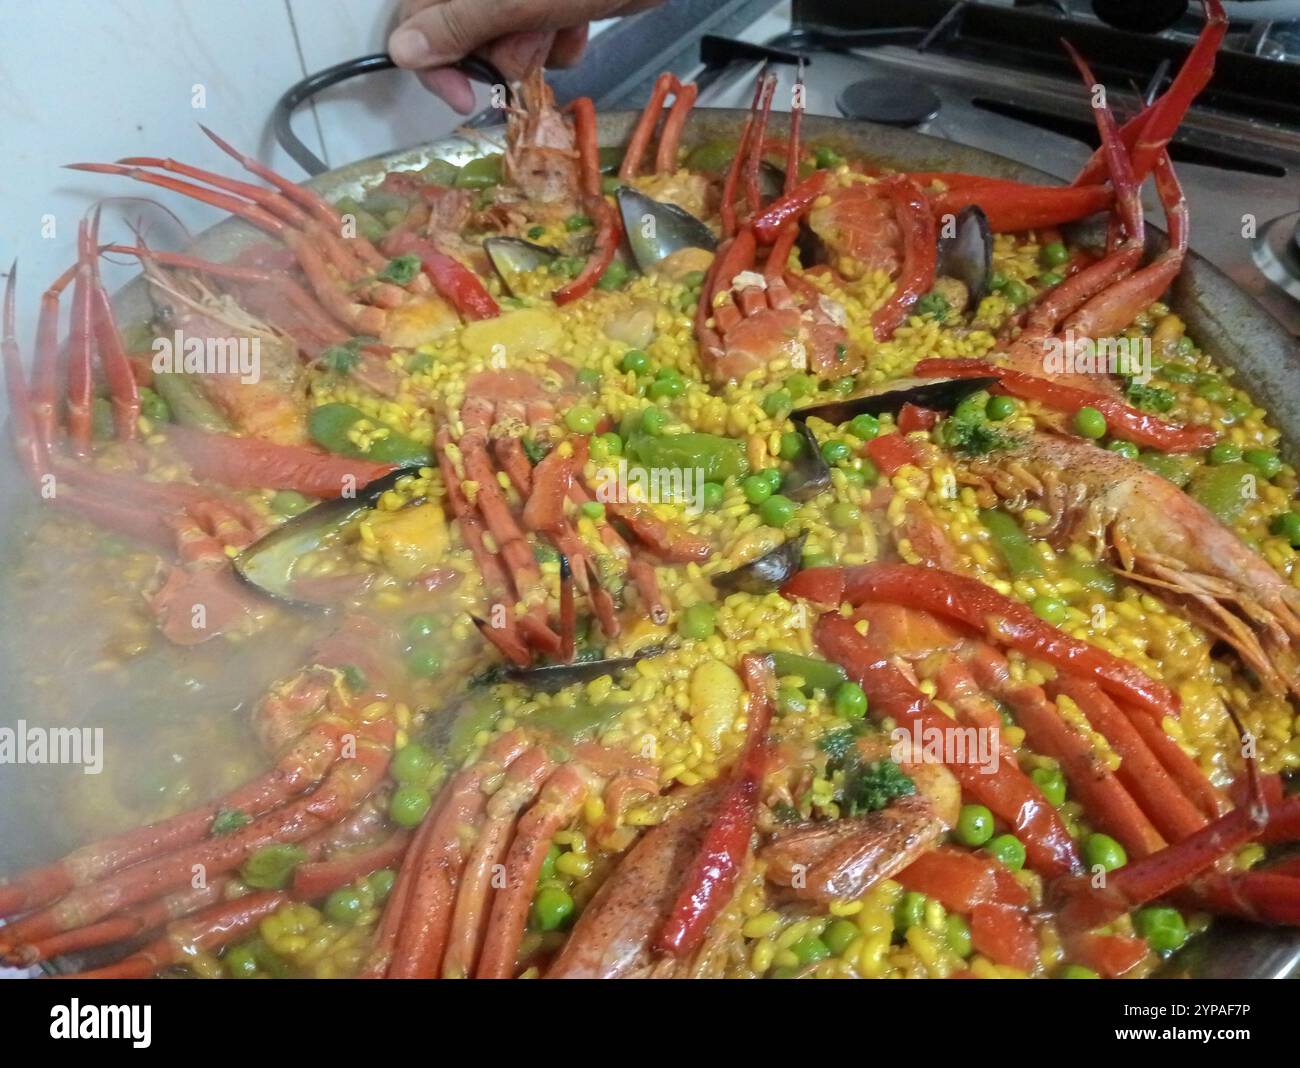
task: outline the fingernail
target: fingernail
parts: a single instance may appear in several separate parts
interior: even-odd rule
[[[434,58],[433,51],[426,36],[417,29],[402,27],[393,32],[389,40],[389,52],[393,60],[401,67],[416,68],[431,65]]]

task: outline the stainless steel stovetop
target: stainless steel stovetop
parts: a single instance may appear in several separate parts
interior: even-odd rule
[[[867,78],[912,79],[932,91],[939,103],[935,115],[914,128],[932,135],[999,153],[1069,179],[1091,153],[1091,145],[1044,126],[1090,127],[1092,120],[1084,90],[1063,51],[1057,76],[1006,66],[1000,54],[974,59],[897,43],[837,51],[796,46],[809,60],[805,75],[809,114],[843,115],[837,101],[846,86]],[[1212,163],[1178,161],[1177,168],[1191,208],[1191,245],[1227,272],[1299,337],[1300,327],[1300,247],[1296,243],[1296,227],[1300,219],[1300,129],[1197,106],[1188,116],[1178,136]],[[719,70],[706,72],[700,105],[747,108],[760,60],[738,58]],[[791,4],[782,0],[733,38],[752,44],[791,47]],[[1132,115],[1141,104],[1135,86],[1111,85],[1111,102],[1121,115]],[[1149,187],[1143,202],[1154,224],[1162,224],[1159,205]],[[783,90],[794,84],[794,67],[777,64]],[[789,93],[777,91],[776,102],[789,101]],[[1272,276],[1289,285],[1290,291],[1270,280]],[[1248,43],[1230,37],[1233,48]]]

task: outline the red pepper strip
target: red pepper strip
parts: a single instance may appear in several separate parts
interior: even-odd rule
[[[967,914],[978,905],[991,903],[1017,907],[1027,907],[1031,900],[1028,890],[1016,880],[1010,869],[989,857],[949,847],[940,847],[922,855],[895,877],[907,889],[936,898],[947,910]]]
[[[331,499],[340,496],[346,488],[363,486],[394,470],[394,466],[341,457],[312,448],[279,444],[258,439],[206,432],[196,428],[173,425],[166,430],[168,444],[173,445],[200,480],[217,482],[235,489],[288,489],[313,497]]]
[[[1300,796],[1290,796],[1268,806],[1269,823],[1258,840],[1267,843],[1293,842],[1300,839]]]
[[[367,849],[358,849],[327,860],[301,864],[295,868],[292,881],[294,898],[301,901],[315,900],[357,879],[394,864],[402,858],[410,841],[411,832],[397,831],[380,844]]]
[[[558,306],[566,304],[589,293],[612,262],[621,239],[621,225],[615,212],[603,196],[585,197],[589,213],[596,220],[597,230],[595,247],[577,278],[554,291],[552,298]]]
[[[1131,936],[1093,932],[1064,932],[1063,942],[1068,960],[1091,969],[1104,978],[1118,978],[1130,971],[1145,959],[1149,951],[1145,940]]]
[[[975,950],[998,964],[1012,967],[1031,974],[1040,962],[1040,951],[1037,937],[1030,921],[1022,910],[1004,905],[984,904],[976,906],[970,913],[970,926],[972,945]]]
[[[424,270],[441,296],[450,301],[462,317],[471,321],[498,317],[500,309],[475,272],[440,250],[430,241],[407,231],[391,243],[391,251],[398,255],[415,255],[420,259]]]
[[[900,433],[905,434],[916,431],[932,429],[939,422],[940,412],[918,406],[909,402],[904,404],[900,411],[897,422]]]
[[[880,436],[868,441],[864,447],[864,451],[880,471],[887,476],[892,476],[905,464],[915,464],[916,456],[911,444],[899,433]]]
[[[765,244],[773,242],[786,223],[801,216],[827,189],[833,174],[826,170],[818,170],[772,203],[752,220],[752,227],[757,237]]]
[[[892,295],[872,316],[873,334],[877,341],[887,341],[905,320],[909,311],[919,298],[933,288],[937,261],[937,239],[935,219],[926,196],[915,182],[902,174],[884,180],[893,205],[897,224],[902,235],[903,261]]]
[[[730,898],[750,845],[767,755],[767,733],[773,713],[774,676],[767,658],[750,653],[742,659],[742,671],[751,698],[745,747],[734,776],[722,800],[719,811],[687,873],[677,899],[656,942],[656,951],[677,957],[688,955],[698,947],[709,927]]]
[[[918,362],[914,373],[920,377],[998,377],[1002,391],[1023,399],[1036,400],[1056,410],[1073,413],[1084,407],[1093,407],[1104,415],[1111,435],[1167,453],[1188,452],[1210,447],[1219,437],[1209,426],[1182,426],[1165,421],[1108,396],[976,360],[931,358]]]
[[[1107,693],[1140,707],[1159,722],[1165,716],[1178,717],[1180,701],[1168,687],[1154,680],[1134,666],[1101,649],[1070,636],[1038,618],[1029,608],[1000,594],[982,582],[935,568],[901,564],[875,563],[843,569],[841,597],[856,605],[868,600],[880,600],[916,608],[984,629],[995,644],[1013,648],[1070,673],[1093,678]],[[830,581],[813,569],[797,573],[781,590],[787,596],[804,596],[803,589],[821,593]]]
[[[998,233],[1017,232],[1062,224],[1085,218],[1109,208],[1115,196],[1109,185],[1095,184],[1067,187],[1045,187],[987,182],[970,184],[931,195],[929,203],[935,219],[940,219],[947,215],[955,215],[968,206],[976,205],[986,212],[991,231]]]
[[[946,765],[968,795],[986,806],[1012,829],[1025,845],[1028,861],[1033,869],[1051,877],[1066,875],[1081,865],[1075,845],[1059,815],[1024,772],[1014,764],[1000,762],[995,770],[967,761],[954,761]],[[813,632],[818,646],[860,683],[868,698],[868,709],[877,720],[889,717],[905,730],[921,732],[921,736],[944,737],[953,722],[907,679],[901,670],[857,631],[852,621],[834,613],[821,616]]]

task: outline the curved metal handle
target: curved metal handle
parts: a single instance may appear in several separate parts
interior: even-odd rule
[[[373,72],[392,69],[397,66],[387,53],[378,53],[345,61],[308,76],[290,87],[276,103],[272,116],[273,131],[279,144],[312,177],[323,173],[329,168],[295,134],[290,123],[295,109],[319,92],[349,79]],[[473,80],[489,85],[506,84],[506,80],[493,64],[477,56],[468,56],[451,65]]]

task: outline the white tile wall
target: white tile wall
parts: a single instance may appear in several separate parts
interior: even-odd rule
[[[234,174],[238,169],[203,136],[196,123],[203,122],[237,146],[297,180],[306,176],[275,144],[268,127],[269,111],[282,92],[304,75],[345,59],[381,50],[397,0],[0,0],[0,272],[17,257],[20,263],[20,340],[29,349],[40,292],[74,257],[77,220],[96,198],[141,194],[164,202],[194,231],[218,220],[218,210],[119,177],[81,174],[60,169],[68,161],[113,161],[126,155],[163,155]],[[313,111],[304,106],[294,123],[300,137],[316,153],[337,164],[447,133],[458,117],[405,74],[392,71],[333,89]],[[151,238],[161,246],[177,241],[178,233],[162,214],[138,203],[106,206],[103,238],[130,241],[127,222],[147,213]],[[110,289],[134,274],[133,268],[104,266]],[[206,89],[206,107],[192,107],[194,86]],[[42,236],[47,216],[54,217],[53,236]]]

